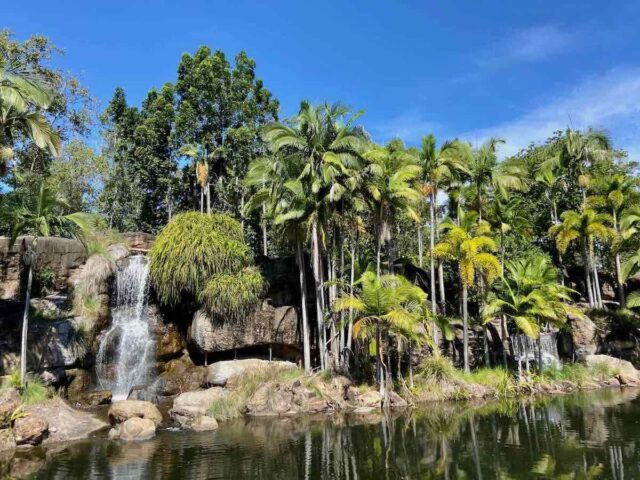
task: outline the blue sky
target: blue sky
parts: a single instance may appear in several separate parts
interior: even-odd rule
[[[362,122],[378,142],[397,136],[412,144],[431,131],[440,139],[460,136],[476,142],[495,134],[508,140],[501,153],[506,156],[533,141],[542,141],[557,128],[593,126],[610,130],[616,145],[628,149],[634,157],[640,158],[640,2],[634,1],[401,1],[238,1],[110,1],[94,2],[35,0],[3,4],[0,25],[12,29],[21,40],[34,33],[46,34],[67,53],[57,64],[76,73],[104,106],[117,86],[124,87],[131,103],[138,103],[150,87],[173,81],[180,55],[203,44],[222,49],[230,58],[242,48],[257,61],[258,75],[281,102],[283,116],[294,114],[301,99],[339,101],[366,112]]]

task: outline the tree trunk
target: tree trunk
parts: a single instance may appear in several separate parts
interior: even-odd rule
[[[355,270],[355,265],[356,245],[355,239],[351,249],[351,255],[350,278],[350,295],[354,296]],[[349,322],[347,338],[347,349],[350,353],[352,348],[353,324],[353,309],[351,306],[349,309]]]
[[[418,264],[421,269],[423,266],[423,248],[422,229],[422,225],[420,224],[419,223],[417,231],[418,245]]]
[[[377,254],[376,269],[376,273],[379,278],[381,274],[381,258],[382,236],[382,228],[378,235],[377,244],[377,249],[376,256]]]
[[[438,271],[439,294],[440,304],[440,312],[442,315],[446,315],[446,303],[445,290],[444,279],[443,264],[439,260],[437,269]],[[434,206],[434,227],[435,235],[438,240],[440,234],[438,226],[438,213],[437,194],[437,190],[434,186],[433,200]]]
[[[30,299],[33,277],[33,266],[37,258],[37,247],[38,239],[35,235],[30,248],[31,251],[27,250],[27,258],[29,263],[27,284],[25,298],[25,305],[23,315],[21,342],[20,367],[20,379],[22,388],[26,385],[27,361],[28,322],[29,318]]]
[[[591,308],[594,308],[595,306],[593,295],[593,291],[591,282],[591,278],[589,256],[586,243],[583,239],[583,255],[584,271],[588,301]]]
[[[204,189],[201,185],[200,192],[200,209],[201,213],[204,213]]]
[[[616,275],[618,295],[618,299],[620,306],[624,308],[626,305],[626,301],[624,287],[624,283],[622,278],[620,257],[619,253],[616,253],[615,258]],[[613,209],[613,216],[614,230],[619,234],[618,229],[617,214],[615,209]]]
[[[595,262],[593,264],[594,284],[596,300],[599,308],[603,308],[603,304],[601,291],[598,272]]]
[[[379,394],[384,395],[385,391],[382,353],[381,342],[381,335],[380,328],[378,325],[376,328],[376,363],[378,379],[379,387]]]
[[[431,291],[432,314],[436,316],[436,298],[437,296],[436,291],[435,268],[434,248],[435,246],[435,215],[434,196],[432,191],[430,202],[430,269]],[[435,324],[434,326],[434,336],[435,334]]]
[[[470,373],[469,362],[469,353],[468,349],[469,345],[468,318],[468,293],[467,286],[463,284],[462,294],[463,326],[463,355],[464,369],[465,373]]]
[[[320,256],[320,251],[317,224],[314,220],[312,227],[312,245],[313,265],[316,299],[316,310],[318,330],[319,353],[320,359],[320,367],[323,372],[326,368],[325,362],[326,334],[324,327],[324,306],[322,286],[322,264]]]
[[[303,247],[301,242],[297,242],[296,249],[298,259],[300,287],[301,291],[301,309],[302,319],[303,341],[303,353],[305,374],[311,374],[310,340],[307,307],[307,299],[306,295],[307,289],[306,282],[305,269],[304,254]]]
[[[263,215],[262,222],[262,226],[263,248],[263,254],[266,258],[267,257],[268,253],[268,244],[267,231],[266,208],[266,204],[262,203],[262,211]]]
[[[207,181],[207,190],[206,194],[207,200],[207,213],[210,214],[211,212],[211,204],[210,195],[211,191],[210,187],[210,183]]]

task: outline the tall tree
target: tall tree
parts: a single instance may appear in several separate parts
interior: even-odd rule
[[[486,221],[478,221],[478,216],[475,211],[462,212],[456,223],[449,219],[443,221],[441,227],[445,233],[444,237],[435,247],[436,257],[456,262],[460,281],[463,323],[463,358],[465,371],[469,372],[469,364],[468,305],[468,290],[476,285],[476,273],[482,274],[489,286],[500,274],[500,263],[493,253],[497,248],[495,241],[488,234],[491,228]]]

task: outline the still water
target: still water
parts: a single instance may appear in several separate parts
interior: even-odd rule
[[[463,403],[429,405],[389,416],[242,420],[224,424],[215,432],[199,433],[163,430],[152,441],[130,444],[107,440],[104,435],[79,443],[20,453],[12,460],[20,476],[34,474],[31,478],[64,479],[331,479],[349,480],[386,479],[518,479],[522,478],[607,479],[618,480],[640,478],[640,389],[612,389],[529,401],[477,405]]]

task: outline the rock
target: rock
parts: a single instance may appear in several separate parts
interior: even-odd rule
[[[45,459],[34,456],[25,457],[19,456],[15,456],[11,463],[10,478],[21,479],[32,478],[45,464]]]
[[[138,400],[125,400],[114,403],[110,408],[108,414],[109,420],[112,425],[122,423],[131,418],[136,417],[147,419],[152,421],[157,427],[162,421],[162,415],[156,406],[149,402]]]
[[[621,382],[616,378],[612,378],[605,381],[605,385],[609,387],[619,387],[621,386]]]
[[[99,430],[106,428],[108,424],[89,413],[79,410],[74,409],[62,400],[53,398],[45,403],[25,408],[25,410],[28,414],[40,417],[46,419],[49,425],[49,434],[44,443],[51,443],[71,441],[87,438],[91,434]]]
[[[59,367],[66,368],[72,367],[80,363],[88,351],[88,346],[86,340],[77,333],[85,327],[81,324],[81,320],[79,316],[76,318],[55,320],[44,323],[33,323],[30,328],[30,333],[36,341],[32,343],[31,350],[40,355],[40,365],[45,368],[50,369]]]
[[[335,405],[323,398],[319,397],[313,392],[304,386],[298,381],[287,383],[272,381],[261,385],[254,393],[248,401],[246,406],[247,414],[257,416],[289,415],[303,413],[319,413],[329,411],[334,409]]]
[[[85,393],[84,398],[86,404],[92,406],[106,405],[111,403],[112,399],[112,392],[108,390],[101,390],[99,391],[91,391]]]
[[[215,418],[205,415],[201,415],[194,420],[191,425],[192,430],[197,432],[208,431],[214,430],[218,428],[218,423]]]
[[[64,307],[68,297],[64,295],[50,295],[43,298],[32,298],[30,301],[30,308],[36,316],[52,320],[59,319],[64,316]]]
[[[206,380],[207,374],[207,368],[203,366],[197,366],[193,364],[188,355],[183,355],[183,357],[169,361],[165,366],[165,370],[160,376],[156,384],[156,390],[158,394],[168,396],[196,390],[207,386]]]
[[[159,401],[158,396],[154,386],[137,386],[132,388],[128,395],[127,400],[140,400],[153,403],[158,405]]]
[[[598,364],[606,364],[610,370],[618,372],[617,378],[622,385],[640,386],[640,371],[636,370],[634,366],[628,361],[605,355],[590,355],[585,358],[586,363],[590,368]]]
[[[91,384],[91,377],[88,371],[78,368],[74,369],[66,370],[66,376],[70,381],[67,390],[67,397],[72,401],[82,402],[86,390],[90,388]]]
[[[383,397],[378,391],[374,390],[371,390],[358,394],[355,403],[358,407],[370,407],[379,409],[382,405]]]
[[[300,353],[300,346],[298,340],[298,320],[296,310],[293,306],[274,307],[268,301],[264,301],[260,307],[250,315],[242,325],[232,322],[214,322],[202,311],[196,311],[187,333],[187,341],[189,345],[200,353],[227,351],[239,348],[245,348],[260,345],[272,345],[275,351],[281,352],[281,356],[286,355],[297,361]]]
[[[393,408],[403,408],[408,406],[408,405],[407,401],[402,398],[399,394],[394,391],[390,391],[389,394],[389,406]]]
[[[21,398],[18,392],[15,388],[4,388],[0,390],[0,428],[7,427],[10,423],[12,414],[21,404]]]
[[[127,232],[123,234],[125,241],[126,246],[133,251],[140,251],[145,252],[149,250],[153,245],[155,241],[155,236],[151,234],[143,232]]]
[[[0,429],[0,452],[8,450],[12,450],[16,448],[16,444],[13,432],[11,428]]]
[[[120,435],[120,430],[119,426],[117,426],[115,427],[110,429],[108,433],[108,438],[111,440],[118,439]]]
[[[595,354],[598,347],[596,332],[596,326],[593,321],[586,316],[582,318],[569,314],[567,317],[569,326],[571,327],[574,353],[577,360],[584,361],[587,356]]]
[[[41,443],[48,433],[49,425],[47,421],[40,417],[32,415],[16,419],[13,425],[13,432],[17,446],[26,444],[31,445],[37,445]]]
[[[134,417],[128,419],[120,425],[119,432],[119,438],[124,441],[140,441],[149,439],[155,436],[156,430],[156,425],[152,420],[144,418]]]
[[[127,257],[130,253],[129,248],[127,245],[120,243],[114,244],[107,247],[107,253],[113,262],[117,262]]]
[[[183,393],[179,395],[174,399],[173,406],[169,411],[170,417],[182,426],[189,426],[197,417],[206,415],[213,402],[228,395],[228,391],[219,387],[214,387],[204,390]]]
[[[54,281],[52,287],[53,291],[63,291],[66,286],[66,281],[80,266],[86,258],[85,249],[82,243],[76,240],[54,237],[39,237],[36,254],[36,271],[42,271],[47,269],[53,272]],[[0,297],[4,299],[19,298],[20,275],[23,255],[32,242],[33,237],[27,236],[19,236],[13,246],[9,249],[10,237],[0,237],[0,283],[3,287],[0,292]]]
[[[186,342],[182,334],[179,330],[176,324],[165,321],[160,311],[156,305],[149,305],[147,309],[147,317],[152,333],[156,340],[156,358],[160,361],[167,361],[181,356],[186,346]]]
[[[230,378],[240,375],[248,371],[255,371],[261,369],[267,369],[271,368],[278,369],[293,369],[297,367],[294,363],[285,361],[271,361],[256,359],[244,359],[242,360],[233,360],[216,362],[207,367],[207,384],[214,386],[225,386]]]

